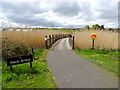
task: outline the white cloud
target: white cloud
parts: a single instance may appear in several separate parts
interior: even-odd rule
[[[107,1],[101,0],[73,0],[69,1],[65,0],[61,1],[54,0],[50,1],[49,0],[33,1],[33,0],[29,2],[26,0],[19,1],[19,0],[16,2],[8,2],[8,0],[5,4],[5,0],[3,0],[2,6],[3,12],[0,12],[0,17],[4,18],[5,20],[10,21],[16,23],[31,25],[48,26],[53,25],[51,26],[69,25],[73,26],[80,25],[85,25],[102,24],[106,26],[104,27],[116,27],[118,26],[117,21],[118,23],[118,0],[105,0]]]

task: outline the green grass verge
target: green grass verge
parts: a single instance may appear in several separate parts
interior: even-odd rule
[[[0,60],[0,89],[2,89],[2,62]]]
[[[116,51],[111,51],[111,52],[107,50],[83,50],[77,49],[73,51],[75,51],[75,52],[79,54],[79,55],[92,62],[98,65],[107,70],[112,72],[116,75],[119,76],[118,71],[118,62],[119,58],[118,60],[119,56],[118,58],[118,52]]]
[[[14,70],[10,71],[10,67],[6,66],[6,62],[3,62],[2,67],[2,82],[3,88],[57,88],[56,84],[55,84],[51,73],[47,66],[46,62],[46,58],[45,60],[47,51],[45,48],[41,48],[41,49],[35,51],[35,57],[39,57],[39,59],[33,62],[32,61],[33,69],[30,68],[29,63],[20,64],[16,65],[13,65],[13,69]]]
[[[59,29],[50,28],[46,28],[42,30],[54,30],[66,32],[74,32],[74,30],[72,29],[63,28]]]

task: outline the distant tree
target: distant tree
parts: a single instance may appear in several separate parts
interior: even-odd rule
[[[90,29],[89,25],[86,25],[84,28],[88,30]]]
[[[7,29],[5,28],[3,28],[2,31],[7,31]]]
[[[92,25],[91,29],[94,29],[94,25]]]
[[[100,29],[104,30],[104,25],[102,25],[101,24]]]
[[[109,27],[109,31],[112,31],[114,29],[110,28]]]
[[[97,24],[95,24],[94,27],[95,29],[99,29],[101,27]]]
[[[96,29],[94,30],[99,29],[100,29],[100,26],[97,24],[96,24],[92,26],[91,29]]]

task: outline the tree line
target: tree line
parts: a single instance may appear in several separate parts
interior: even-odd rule
[[[89,25],[86,25],[84,28],[88,30],[91,29],[95,29],[95,30],[99,29],[104,30],[104,28],[105,30],[104,25],[95,24],[94,26],[93,24],[91,28]]]

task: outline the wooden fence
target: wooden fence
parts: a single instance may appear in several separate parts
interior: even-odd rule
[[[72,38],[72,35],[70,34],[55,34],[53,35],[45,36],[45,39],[46,49],[52,48],[50,47],[58,40],[63,38]],[[73,39],[71,39],[72,41],[72,49],[74,49],[74,37],[73,35]]]

